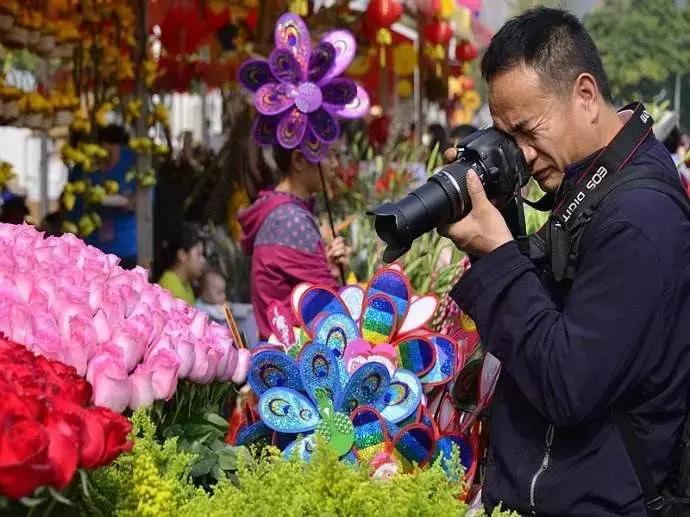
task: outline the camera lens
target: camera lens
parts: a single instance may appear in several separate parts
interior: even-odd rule
[[[413,240],[439,226],[462,219],[471,211],[471,203],[467,187],[467,174],[470,169],[476,170],[489,196],[514,193],[517,184],[524,185],[529,177],[522,152],[508,136],[494,128],[488,128],[474,133],[462,141],[459,148],[460,157],[456,162],[446,165],[433,175],[428,182],[395,203],[386,203],[367,213],[375,216],[375,229],[380,238],[388,245],[383,257],[385,262],[391,262],[410,249]]]
[[[461,218],[471,209],[466,184],[466,175],[470,165],[466,162],[459,161],[444,167],[432,176],[429,181],[394,204],[387,203],[378,207],[371,213],[376,216],[375,229],[380,238],[389,245],[384,254],[384,261],[392,262],[409,249],[409,242],[439,226]]]

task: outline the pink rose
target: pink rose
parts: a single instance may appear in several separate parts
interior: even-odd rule
[[[111,329],[104,312],[100,309],[98,309],[95,314],[93,318],[93,324],[97,339],[99,344],[103,344],[111,340],[112,336],[112,329]]]
[[[207,331],[208,319],[205,313],[198,311],[194,314],[192,321],[189,325],[189,329],[193,337],[200,339],[204,338]]]
[[[198,340],[194,342],[194,351],[195,359],[194,364],[188,376],[191,381],[203,384],[207,384],[216,377],[217,364],[223,354],[221,347],[212,342]]]
[[[31,307],[27,304],[16,303],[10,310],[10,328],[8,330],[8,337],[13,341],[18,343],[31,345],[34,341],[32,321],[33,322]]]
[[[231,378],[232,382],[236,384],[241,384],[245,382],[248,372],[250,364],[251,358],[251,353],[245,348],[237,350],[238,359],[236,367],[234,372]]]
[[[143,364],[140,364],[134,372],[129,378],[131,385],[130,398],[128,402],[129,407],[134,410],[140,407],[146,407],[151,406],[154,400],[153,377],[153,371]]]
[[[128,376],[121,350],[111,345],[104,345],[101,350],[89,363],[86,378],[93,388],[93,401],[95,405],[107,407],[117,412],[122,412],[130,402],[131,388],[130,378]]]
[[[113,331],[112,344],[123,352],[123,358],[125,366],[128,372],[131,372],[141,360],[146,350],[147,342],[145,336],[137,332],[137,329],[123,325]]]
[[[152,380],[153,394],[155,399],[159,399],[168,400],[174,393],[177,387],[178,373],[181,361],[178,355],[170,349],[160,349],[157,353],[147,359],[139,368],[146,367],[152,372]]]
[[[238,358],[236,349],[232,340],[228,336],[226,336],[222,339],[215,340],[223,351],[223,355],[218,363],[216,371],[216,377],[218,381],[225,382],[229,381],[235,370]]]

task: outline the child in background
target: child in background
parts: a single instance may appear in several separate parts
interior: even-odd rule
[[[251,304],[238,304],[232,303],[228,304],[227,299],[226,279],[217,271],[213,269],[208,269],[202,277],[200,283],[200,288],[199,297],[195,305],[197,309],[207,314],[210,319],[219,323],[226,324],[224,305],[228,305],[235,319],[241,333],[243,334],[248,346],[251,348],[258,343],[258,335],[256,321],[254,317]]]
[[[217,271],[209,268],[201,278],[199,297],[195,305],[197,309],[207,314],[211,320],[225,324],[226,322],[224,311],[224,306],[227,302],[226,287],[226,279]]]

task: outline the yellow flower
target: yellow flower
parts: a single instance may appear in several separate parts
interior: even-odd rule
[[[73,211],[76,201],[76,195],[72,192],[68,192],[66,188],[62,196],[62,202],[65,207],[68,211]]]
[[[71,126],[73,130],[78,132],[89,133],[91,130],[91,125],[89,120],[87,116],[82,109],[76,112],[74,120]]]
[[[464,93],[461,98],[461,102],[467,110],[474,111],[478,109],[481,105],[481,100],[479,94],[475,90],[471,90]]]
[[[417,64],[417,54],[412,44],[408,43],[403,43],[396,46],[393,50],[393,63],[395,74],[399,76],[408,76],[413,74]]]
[[[86,214],[79,219],[77,225],[79,234],[84,237],[87,237],[92,234],[95,230],[96,226],[90,215]]]
[[[129,142],[129,147],[134,151],[138,153],[148,153],[152,150],[154,145],[152,139],[145,137],[139,138],[131,138]]]
[[[141,115],[141,111],[142,103],[141,99],[137,99],[127,102],[127,109],[125,117],[127,122],[130,123],[133,121],[138,119]]]
[[[132,80],[135,78],[134,69],[133,63],[129,57],[121,57],[118,62],[117,75],[117,79],[120,81]]]
[[[80,180],[76,181],[71,184],[72,188],[75,193],[80,194],[84,193],[86,189],[86,182],[83,180]]]
[[[96,144],[85,143],[81,143],[79,147],[83,153],[87,156],[91,158],[95,158],[102,159],[107,157],[108,153],[106,149]]]
[[[33,91],[25,94],[18,102],[19,110],[24,113],[48,113],[52,111],[52,106],[43,95],[36,91]]]
[[[169,148],[167,145],[163,144],[155,144],[153,148],[153,154],[158,155],[165,155],[169,153]]]
[[[167,108],[161,103],[158,103],[153,106],[152,114],[155,120],[163,125],[167,127],[169,124],[169,113]]]
[[[78,227],[72,222],[70,221],[63,221],[61,227],[61,228],[64,233],[68,233],[77,234],[79,231]]]
[[[106,192],[103,186],[97,185],[91,187],[86,193],[88,201],[94,204],[101,204],[106,195]]]
[[[0,186],[3,186],[16,177],[13,168],[12,164],[7,162],[3,161],[0,164]]]
[[[96,124],[101,127],[105,127],[107,124],[107,115],[111,112],[113,107],[111,103],[105,101],[98,109],[95,114]]]
[[[117,181],[111,180],[106,180],[104,183],[105,190],[108,195],[118,194],[119,190],[119,184]]]

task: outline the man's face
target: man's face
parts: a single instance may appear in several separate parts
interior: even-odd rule
[[[492,79],[489,84],[489,105],[495,126],[513,137],[523,152],[532,176],[545,192],[556,192],[563,178],[566,166],[586,156],[583,152],[580,137],[582,130],[586,128],[582,117],[578,117],[576,95],[556,93],[544,83],[533,68],[522,66],[516,66]]]

